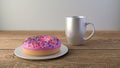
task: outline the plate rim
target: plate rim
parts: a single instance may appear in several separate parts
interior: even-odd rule
[[[19,46],[19,47],[15,48],[14,53],[18,57],[23,59],[27,59],[27,60],[47,60],[47,59],[55,59],[55,58],[58,58],[64,55],[68,52],[68,47],[63,44],[61,44],[61,48],[60,49],[62,50],[56,54],[53,55],[49,55],[49,56],[29,56],[29,55],[27,55],[25,56],[25,55],[20,55],[20,54],[17,54],[17,50],[23,47],[22,46]],[[24,54],[22,53],[22,50],[20,51],[21,54]],[[27,58],[27,56],[31,57],[31,58]],[[65,50],[62,49],[62,48],[65,48]],[[61,54],[60,52],[62,52]],[[52,58],[51,56],[53,56]],[[63,51],[63,52],[62,51]],[[60,53],[60,54],[59,53]],[[58,55],[57,55],[58,54]],[[46,58],[45,58],[46,57]]]

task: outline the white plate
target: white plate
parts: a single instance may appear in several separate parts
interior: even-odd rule
[[[47,56],[31,56],[27,55],[22,52],[22,47],[21,46],[16,48],[14,52],[14,54],[18,57],[25,59],[32,60],[41,60],[50,59],[57,58],[62,56],[68,52],[68,48],[64,45],[62,43],[60,50],[60,52],[56,54]]]

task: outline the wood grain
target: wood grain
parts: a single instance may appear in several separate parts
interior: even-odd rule
[[[67,43],[64,31],[0,31],[0,68],[120,68],[120,31],[96,31],[95,35],[94,36],[91,40],[86,41],[84,45],[78,46],[73,46]],[[62,42],[64,44],[69,48],[69,51],[65,56],[58,58],[50,60],[43,60],[35,61],[27,60],[19,58],[14,55],[14,49],[22,44],[23,40],[27,37],[32,36],[34,35],[50,35],[57,36]],[[90,33],[89,31],[88,33]]]
[[[1,54],[0,58],[3,58],[1,59],[0,59],[1,63],[0,61],[0,68],[4,67],[8,67],[7,66],[11,68],[24,68],[28,67],[29,68],[33,67],[37,68],[38,67],[47,68],[45,67],[50,68],[108,68],[106,67],[110,68],[115,67],[115,68],[119,68],[120,67],[119,63],[120,65],[120,52],[119,52],[120,50],[80,50],[70,49],[68,54],[60,58],[55,59],[51,60],[34,61],[26,60],[16,57],[13,53],[14,50],[0,50],[0,54]]]

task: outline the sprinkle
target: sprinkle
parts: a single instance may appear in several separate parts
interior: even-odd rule
[[[58,45],[58,42],[55,44]]]
[[[51,47],[54,48],[54,46]]]
[[[41,48],[45,48],[43,45]]]
[[[40,41],[40,38],[37,38],[37,41]]]
[[[33,38],[33,41],[36,41],[36,38]]]
[[[49,45],[50,48],[52,45]]]
[[[43,48],[47,48],[47,47],[52,49],[57,47],[58,45],[59,47],[60,42],[61,41],[57,38],[53,36],[43,35],[45,36],[39,35],[41,36],[34,36],[27,38],[26,39],[24,42],[24,44],[29,44],[28,47],[34,47],[34,48],[38,47]]]
[[[34,46],[34,42],[32,42],[33,47]]]
[[[32,40],[32,38],[30,37],[27,39]]]
[[[40,46],[40,43],[38,43],[38,46]]]

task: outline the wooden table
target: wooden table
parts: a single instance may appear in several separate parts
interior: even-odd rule
[[[0,31],[0,68],[120,68],[120,31],[96,31],[95,35],[94,36],[91,40],[85,42],[85,44],[80,46],[72,46],[68,44],[66,40],[64,31]],[[15,48],[21,45],[23,41],[26,37],[32,36],[35,35],[53,35],[59,37],[63,44],[65,44],[69,49],[69,53],[64,56],[56,59],[48,60],[33,61],[29,60],[22,59],[15,56],[14,53],[13,54]]]

